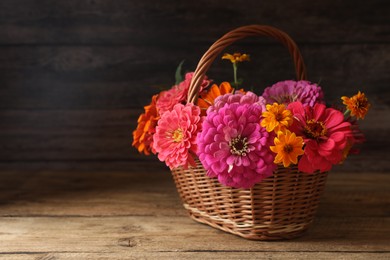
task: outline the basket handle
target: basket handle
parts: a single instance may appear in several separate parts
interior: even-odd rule
[[[293,60],[295,66],[296,76],[298,80],[306,80],[306,71],[304,62],[301,54],[295,42],[291,38],[291,37],[284,32],[274,27],[263,25],[248,25],[233,30],[227,33],[215,42],[206,52],[200,60],[194,73],[191,82],[188,93],[187,102],[190,103],[195,103],[197,100],[200,86],[204,76],[215,59],[228,46],[240,39],[251,36],[267,36],[277,40],[287,47]]]

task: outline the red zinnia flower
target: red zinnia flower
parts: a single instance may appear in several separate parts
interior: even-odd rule
[[[351,124],[345,121],[342,113],[336,109],[328,108],[322,104],[315,104],[314,107],[307,106],[303,106],[301,102],[294,102],[288,105],[288,109],[291,110],[294,116],[294,121],[290,129],[298,135],[303,137],[305,145],[304,150],[304,154],[298,164],[298,169],[303,172],[312,173],[318,169],[322,172],[329,171],[333,164],[337,164],[341,162],[343,158],[343,152],[348,140],[351,136]]]

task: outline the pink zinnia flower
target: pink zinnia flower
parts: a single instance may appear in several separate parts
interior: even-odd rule
[[[185,78],[178,86],[181,91],[181,95],[182,94],[180,98],[184,101],[187,99],[187,95],[189,90],[190,85],[194,72],[193,72],[186,73]],[[211,82],[206,75],[205,77],[204,75],[199,91],[199,93],[209,86],[209,85]]]
[[[292,102],[298,101],[305,105],[314,106],[315,103],[323,103],[323,99],[324,95],[322,91],[321,87],[316,84],[303,80],[299,81],[287,80],[286,81],[282,81],[275,84],[270,87],[267,87],[264,91],[263,96],[268,104],[276,102],[280,104],[285,104],[287,105]]]
[[[164,91],[161,92],[157,101],[156,105],[160,115],[161,115],[167,111],[169,111],[177,104],[186,101],[189,88],[193,76],[193,72],[192,72],[185,74],[185,79],[180,83],[178,85],[174,85],[171,89]],[[205,76],[202,82],[200,90],[201,91],[205,88],[210,84],[210,80],[208,80],[207,76]]]
[[[298,164],[298,169],[303,172],[312,173],[318,169],[322,172],[329,171],[333,164],[337,164],[341,162],[343,158],[343,152],[351,135],[351,124],[345,121],[342,113],[336,109],[328,108],[322,104],[315,104],[314,107],[305,106],[300,102],[292,102],[288,107],[292,112],[294,116],[294,121],[290,129],[298,135],[303,137],[305,145],[304,150],[304,154]]]
[[[227,103],[218,110],[210,111],[207,116],[202,125],[202,132],[199,133],[197,138],[199,158],[206,170],[209,177],[218,177],[219,182],[227,186],[238,188],[249,188],[263,179],[271,175],[276,166],[273,162],[274,157],[269,147],[272,143],[274,135],[267,132],[266,129],[260,126],[260,119],[262,112],[261,107],[255,104]]]
[[[182,95],[182,90],[179,89],[179,85],[174,85],[171,89],[164,91],[162,91],[159,95],[159,97],[156,104],[159,114],[162,115],[167,111],[170,111],[177,104],[182,102],[183,101],[181,97]]]
[[[189,165],[195,166],[195,162],[193,156],[196,152],[197,148],[196,141],[196,136],[201,127],[202,122],[201,120],[199,107],[195,106],[191,103],[186,105],[180,104],[176,104],[171,111],[166,111],[161,117],[156,128],[156,132],[153,136],[153,146],[158,154],[158,158],[162,161],[165,161],[166,165],[172,169],[181,166],[187,169]]]
[[[214,105],[209,107],[208,112],[218,110],[224,106],[226,104],[231,104],[235,103],[240,104],[255,104],[261,107],[262,111],[265,111],[265,107],[266,103],[264,98],[258,96],[254,93],[249,91],[245,93],[241,92],[237,90],[235,94],[230,93],[223,95],[220,96],[215,99]]]

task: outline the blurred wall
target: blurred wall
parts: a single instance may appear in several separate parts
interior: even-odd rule
[[[390,36],[390,2],[386,0],[359,1],[349,0],[310,1],[306,0],[289,1],[229,0],[167,1],[149,0],[138,1],[126,0],[64,0],[60,1],[2,0],[0,4],[0,168],[5,170],[20,169],[84,169],[93,170],[106,169],[129,170],[136,164],[156,162],[157,158],[141,156],[131,146],[131,133],[135,126],[138,115],[154,93],[173,84],[176,66],[184,59],[184,70],[193,71],[201,56],[216,39],[233,28],[248,24],[266,24],[280,28],[292,36],[300,47],[307,66],[309,79],[321,84],[330,103],[338,103],[341,95],[352,95],[358,90],[365,91],[374,106],[362,125],[369,141],[364,145],[362,154],[350,158],[341,169],[350,171],[389,170],[388,137],[389,128]],[[263,88],[281,80],[294,78],[294,70],[288,52],[277,42],[262,38],[250,38],[242,41],[226,50],[250,53],[252,61],[241,66],[239,73],[245,80],[245,85],[260,94]],[[231,66],[228,62],[217,60],[207,74],[217,82],[232,79]]]

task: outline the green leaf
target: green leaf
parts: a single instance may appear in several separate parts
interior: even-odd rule
[[[184,62],[184,61],[185,60],[181,61],[176,70],[175,75],[175,85],[177,85],[181,82],[183,81],[182,68],[182,66]]]

